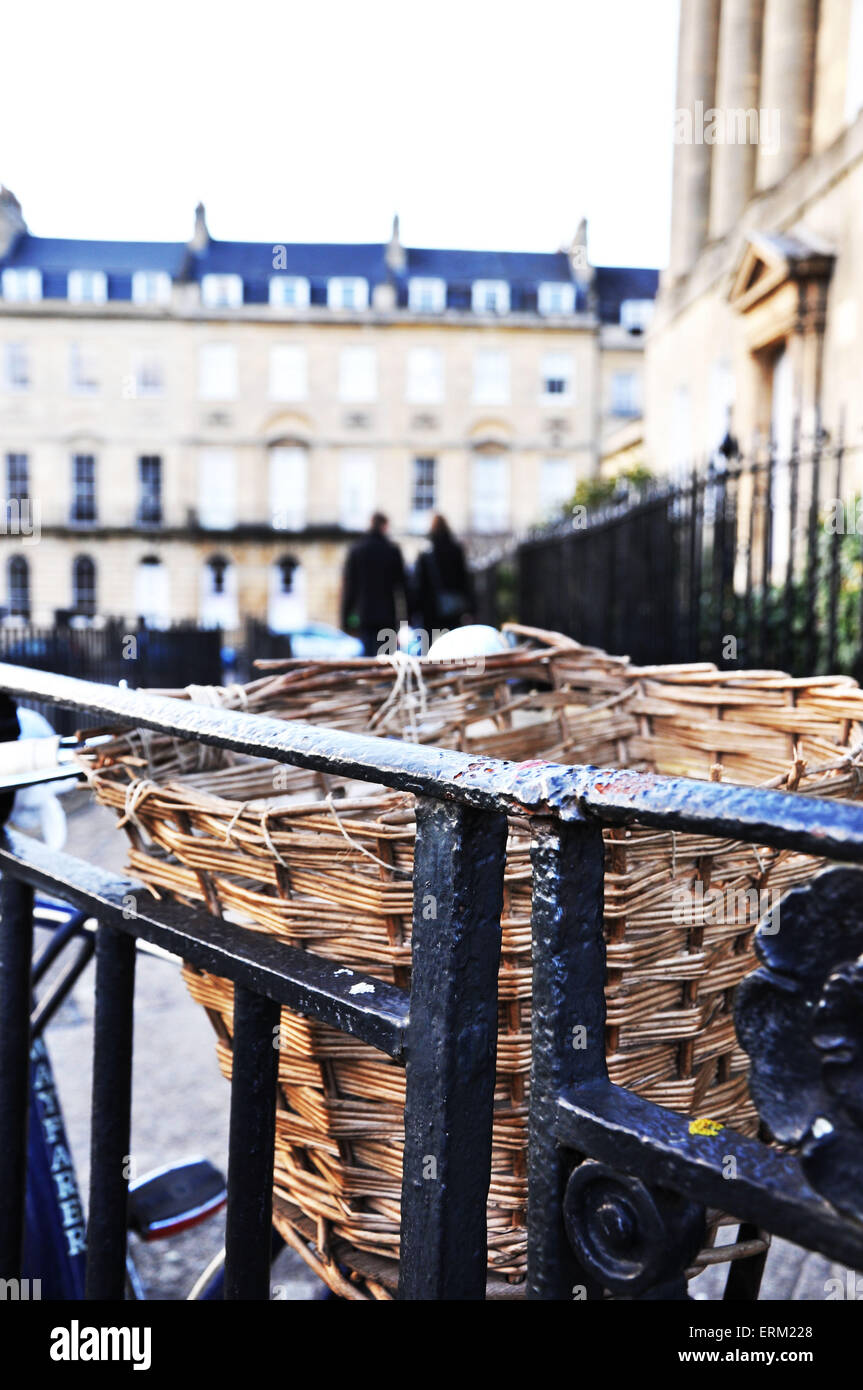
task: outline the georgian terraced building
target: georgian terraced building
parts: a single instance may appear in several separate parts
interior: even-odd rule
[[[710,457],[731,425],[742,446],[772,434],[779,459],[788,457],[796,417],[804,442],[823,426],[835,437],[844,414],[845,442],[858,448],[863,440],[863,183],[863,0],[681,0],[674,156],[671,258],[662,281],[647,347],[645,433],[649,461],[656,471]]]
[[[188,243],[128,243],[64,240],[30,236],[13,194],[0,192],[0,424],[7,519],[27,498],[41,538],[5,534],[0,607],[48,623],[59,609],[82,615],[142,616],[155,623],[184,618],[234,629],[249,614],[282,631],[309,618],[336,621],[344,551],[377,507],[389,513],[393,535],[414,555],[436,509],[477,549],[553,512],[599,464],[604,437],[640,412],[642,344],[658,278],[654,270],[589,267],[584,223],[570,248],[550,255],[412,249],[401,245],[397,219],[389,242],[374,245],[238,243],[212,240],[201,206]]]

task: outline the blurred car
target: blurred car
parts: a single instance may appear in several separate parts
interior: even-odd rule
[[[291,651],[295,658],[314,660],[323,659],[346,659],[363,655],[362,642],[330,624],[318,622],[309,622],[302,627],[282,634],[290,639]]]

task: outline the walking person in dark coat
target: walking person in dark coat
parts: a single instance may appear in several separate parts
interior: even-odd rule
[[[344,630],[361,639],[365,656],[375,656],[386,639],[378,634],[398,631],[397,598],[403,612],[407,610],[405,569],[401,549],[387,537],[388,517],[377,511],[372,517],[369,532],[350,549],[345,565],[342,595],[342,625]]]
[[[416,600],[421,625],[429,636],[436,630],[452,629],[473,621],[475,599],[472,578],[466,562],[464,549],[452,533],[444,517],[438,513],[432,520],[429,537],[432,546],[418,557],[415,574]]]

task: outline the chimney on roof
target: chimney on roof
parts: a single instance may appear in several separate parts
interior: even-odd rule
[[[400,222],[399,217],[396,213],[393,218],[391,237],[385,250],[385,263],[392,274],[401,274],[406,266],[406,253],[400,238]]]
[[[194,252],[203,252],[210,243],[210,236],[206,221],[205,205],[200,202],[196,205],[194,230],[192,236],[187,244],[190,250]]]
[[[9,252],[20,235],[27,233],[27,227],[23,217],[20,204],[14,194],[4,186],[0,184],[0,257],[5,257]]]
[[[588,253],[588,226],[587,219],[582,217],[569,244],[562,248],[568,258],[571,272],[576,284],[590,295],[594,277],[594,270],[590,263]]]

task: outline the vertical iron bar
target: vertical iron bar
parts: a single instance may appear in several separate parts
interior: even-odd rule
[[[797,540],[798,476],[800,445],[800,419],[796,414],[793,421],[791,452],[787,465],[789,477],[788,526],[788,551],[786,565],[784,602],[783,669],[794,675],[802,674],[795,643],[796,619],[794,586]]]
[[[605,1077],[605,946],[603,934],[604,856],[600,823],[565,824],[557,822],[544,825],[534,836],[531,852],[534,878],[532,908],[533,965],[531,1078],[528,1171],[528,1258],[527,1297],[535,1299],[569,1300],[575,1283],[584,1285],[590,1297],[599,1292],[580,1268],[566,1238],[563,1221],[563,1196],[571,1160],[554,1139],[556,1103],[563,1088]]]
[[[229,1147],[224,1298],[232,1300],[269,1300],[270,1282],[273,1174],[275,1143],[275,1112],[278,1064],[279,1004],[235,983],[233,1019],[234,1023]]]
[[[772,580],[773,558],[773,508],[775,453],[775,445],[771,435],[766,463],[762,545],[762,605],[760,627],[760,643],[758,659],[758,665],[762,667],[775,665],[775,655],[773,651],[770,623],[772,605],[770,592]]]
[[[830,546],[829,591],[827,670],[829,674],[835,673],[838,645],[838,613],[840,594],[841,557],[840,550],[844,529],[837,526],[832,532]],[[844,429],[841,425],[836,449],[835,492],[835,500],[840,510],[840,515],[844,515],[844,500],[842,496],[843,457],[844,451]]]
[[[768,1252],[766,1248],[761,1252],[743,1259],[731,1261],[723,1295],[723,1301],[742,1301],[753,1302],[757,1300]],[[758,1227],[744,1222],[738,1227],[737,1240],[741,1242],[758,1239],[762,1234]]]
[[[497,983],[507,824],[505,815],[418,798],[414,886],[411,999],[406,1069],[405,1142],[402,1193],[399,1298],[404,1299],[483,1300],[487,1284],[487,1196],[490,1178],[497,1032]]]
[[[743,609],[745,633],[745,648],[741,656],[741,664],[747,667],[753,665],[754,633],[754,609],[753,605],[754,583],[754,548],[756,531],[755,516],[760,495],[759,480],[759,469],[757,454],[754,449],[748,473],[749,480],[746,555],[746,573]]]
[[[86,1298],[98,1300],[120,1300],[124,1299],[127,1240],[127,1217],[132,1079],[134,983],[136,946],[134,937],[102,925],[97,928],[93,1076],[92,1082],[90,1195],[87,1245]]]
[[[33,890],[20,880],[4,871],[0,885],[0,1279],[21,1278],[27,1155],[31,988],[30,978],[33,934]]]
[[[820,462],[822,442],[820,429],[816,429],[811,469],[811,486],[808,522],[806,601],[806,616],[807,650],[806,673],[813,675],[819,670],[819,627],[817,619],[817,609],[820,529],[819,524],[820,489]]]

